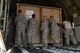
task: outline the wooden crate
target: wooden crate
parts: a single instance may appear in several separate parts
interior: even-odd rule
[[[61,13],[62,9],[60,8],[50,7],[42,6],[32,5],[26,4],[22,4],[18,3],[17,6],[17,12],[19,8],[21,10],[22,10],[23,15],[26,16],[26,10],[29,10],[34,11],[35,15],[36,13],[36,19],[38,20],[37,29],[37,33],[35,37],[35,41],[33,42],[40,44],[42,43],[42,41],[40,33],[40,23],[41,19],[43,16],[47,16],[49,19],[51,15],[53,15],[55,19],[57,22],[57,23],[61,23],[62,21],[62,14],[61,16],[62,12]],[[60,40],[62,40],[61,32],[61,28],[59,28],[59,32],[57,37],[56,38],[59,42],[63,43],[64,42]],[[49,34],[48,41],[49,39],[48,43],[52,43],[52,39],[50,35]]]

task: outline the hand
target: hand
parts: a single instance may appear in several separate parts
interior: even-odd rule
[[[61,27],[62,27],[62,24],[61,23],[57,23],[58,26]]]

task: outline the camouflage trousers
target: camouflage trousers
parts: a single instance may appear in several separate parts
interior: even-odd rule
[[[28,30],[27,33],[29,46],[30,48],[34,47],[35,36],[36,34],[36,30]]]
[[[42,31],[42,37],[43,49],[47,49],[48,45],[48,31]]]
[[[71,41],[73,44],[73,45],[77,45],[77,43],[76,39],[74,35],[74,33],[72,29],[65,29],[64,32],[64,36],[66,44],[66,45],[70,45],[70,39]]]
[[[59,42],[56,38],[57,34],[58,36],[58,31],[56,30],[51,30],[51,35],[53,42],[53,46],[55,46],[59,45]]]
[[[24,47],[22,46],[26,47],[27,45],[27,40],[25,39],[27,39],[26,35],[25,30],[21,29],[23,30],[16,30],[15,42],[15,46],[20,47]]]

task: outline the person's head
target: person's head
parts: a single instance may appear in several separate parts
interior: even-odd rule
[[[32,18],[35,18],[36,15],[34,14],[32,14]]]
[[[51,19],[55,18],[51,15],[50,18]]]
[[[22,15],[22,12],[19,8],[18,13],[18,15]]]
[[[43,16],[43,19],[47,19],[47,16]]]

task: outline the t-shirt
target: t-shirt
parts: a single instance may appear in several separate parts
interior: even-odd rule
[[[63,21],[63,22],[65,29],[72,29],[71,24],[69,21]]]

